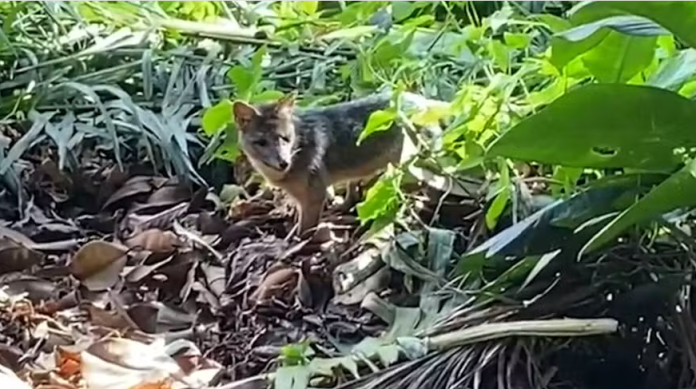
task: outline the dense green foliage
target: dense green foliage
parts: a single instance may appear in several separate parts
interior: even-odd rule
[[[202,184],[206,182],[199,169],[217,160],[235,162],[239,156],[230,103],[234,98],[255,102],[270,101],[289,91],[299,91],[301,106],[320,106],[365,95],[389,87],[394,91],[394,107],[373,114],[363,136],[387,127],[394,120],[417,125],[444,124],[443,136],[414,158],[384,174],[357,209],[362,223],[373,222],[373,232],[396,224],[413,226],[413,198],[402,189],[425,166],[432,174],[426,184],[443,191],[439,178],[461,183],[472,177],[484,180],[485,225],[501,233],[462,256],[453,276],[463,276],[462,286],[481,291],[479,302],[493,302],[505,287],[529,285],[555,258],[567,256],[584,260],[619,241],[619,236],[638,236],[654,242],[672,233],[674,220],[686,220],[696,202],[696,136],[691,128],[696,119],[696,4],[692,2],[593,2],[577,4],[566,13],[547,1],[545,11],[521,2],[478,4],[471,2],[257,2],[177,1],[173,2],[2,2],[3,29],[0,33],[0,89],[3,124],[22,130],[22,137],[0,154],[0,173],[6,186],[22,197],[18,173],[9,168],[29,150],[46,139],[54,144],[60,168],[79,169],[81,149],[98,144],[116,161],[144,159],[163,171]],[[388,339],[370,340],[358,352],[377,352],[385,365],[396,361],[395,337],[416,334],[463,300],[453,299],[446,308],[433,308],[425,297],[420,305],[430,309],[419,324],[404,321],[414,312],[399,307],[400,325]],[[338,364],[356,374],[355,361],[344,356],[330,360],[311,359],[300,346],[285,350],[287,368],[279,370],[288,387],[302,387],[311,373],[325,373]],[[425,274],[418,266],[431,267],[454,256],[452,232],[430,227],[423,232],[434,243],[418,252],[430,263],[407,263],[393,257],[389,265],[419,279]],[[398,94],[408,89],[445,103],[437,109],[407,113],[398,105]],[[545,186],[543,197],[529,192],[530,179],[518,167],[531,164]],[[442,264],[436,275],[428,279],[424,289],[442,287],[446,267]],[[492,277],[481,277],[490,263],[514,258]],[[416,237],[399,235],[406,246],[418,246]],[[535,198],[558,200],[540,210]],[[418,356],[423,349],[403,344]],[[522,223],[501,223],[506,216]]]

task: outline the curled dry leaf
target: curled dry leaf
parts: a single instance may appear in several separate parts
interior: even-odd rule
[[[144,231],[128,239],[124,242],[127,247],[131,249],[138,249],[150,251],[154,253],[161,253],[166,254],[171,253],[179,247],[182,244],[177,235],[170,231],[165,231],[153,228]]]
[[[23,271],[41,263],[44,257],[42,253],[36,251],[20,243],[9,238],[4,237],[0,239],[0,274]]]
[[[15,371],[17,371],[20,367],[20,360],[24,354],[23,350],[18,347],[6,344],[0,344],[0,365],[8,367]]]
[[[159,309],[155,304],[149,303],[139,303],[131,305],[128,309],[127,313],[132,321],[143,331],[151,334],[156,332],[157,330],[158,313]]]
[[[152,177],[140,176],[135,176],[130,179],[120,188],[107,199],[102,208],[105,209],[118,202],[125,199],[151,192],[153,188],[151,181]]]
[[[6,279],[0,278],[0,284],[5,287],[4,292],[11,296],[26,293],[27,298],[33,303],[38,303],[42,301],[49,301],[54,299],[57,294],[57,286],[52,282],[36,277],[22,275],[19,277],[11,279]]]
[[[189,188],[184,185],[165,185],[157,190],[149,196],[148,201],[147,199],[148,204],[165,205],[173,205],[185,201],[190,200],[192,195]]]
[[[325,269],[319,269],[317,270],[312,268],[311,258],[305,258],[301,264],[298,283],[298,300],[305,306],[315,308],[324,307],[333,296],[334,294],[331,282],[331,275],[326,272]]]
[[[79,280],[84,286],[90,290],[104,290],[114,286],[117,282],[120,274],[126,264],[128,249],[120,245],[104,241],[99,240],[90,242],[81,247],[74,255],[69,265],[72,275]]]
[[[94,389],[112,389],[153,388],[169,387],[174,384],[178,387],[199,387],[204,386],[212,379],[212,375],[194,375],[195,367],[203,365],[198,362],[194,368],[184,371],[176,360],[172,357],[173,353],[180,349],[171,344],[165,348],[160,341],[147,344],[128,339],[118,338],[107,338],[94,343],[81,353],[82,365],[82,374],[87,388]],[[200,355],[199,351],[192,353],[186,353],[186,355]]]
[[[13,241],[26,247],[33,248],[36,244],[34,241],[25,235],[19,232],[3,226],[0,226],[0,238],[7,238]]]
[[[256,291],[250,297],[251,301],[257,304],[267,300],[275,298],[287,301],[294,295],[292,291],[296,289],[298,280],[298,271],[294,268],[281,266],[277,266],[268,270]]]
[[[85,310],[88,314],[91,325],[106,327],[108,328],[121,330],[128,329],[133,329],[131,321],[123,317],[119,312],[113,311],[108,311],[100,307],[86,301],[85,303],[81,304],[81,308]]]

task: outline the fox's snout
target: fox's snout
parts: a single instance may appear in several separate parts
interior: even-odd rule
[[[291,157],[288,153],[284,153],[280,150],[274,150],[274,152],[266,155],[266,158],[263,158],[264,162],[270,167],[282,172],[286,171],[290,167],[291,163]]]
[[[282,159],[279,159],[278,162],[278,168],[281,170],[285,170],[288,168],[289,164],[289,162]]]

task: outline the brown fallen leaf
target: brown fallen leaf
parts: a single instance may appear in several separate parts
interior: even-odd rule
[[[0,278],[0,284],[5,287],[4,292],[11,296],[26,293],[29,300],[33,303],[39,303],[42,301],[50,301],[57,297],[58,291],[57,285],[55,283],[36,277],[24,275],[9,274]]]
[[[153,228],[144,231],[128,239],[124,242],[127,247],[131,249],[135,249],[146,250],[155,253],[159,253],[166,254],[171,253],[179,247],[182,244],[177,235],[170,231],[165,231]]]
[[[0,238],[7,238],[26,247],[33,248],[36,243],[31,239],[25,235],[17,231],[10,228],[4,226],[0,226]]]
[[[130,318],[134,323],[138,325],[139,329],[150,334],[157,332],[158,308],[155,304],[149,303],[138,303],[130,306],[127,311]]]
[[[130,179],[120,188],[108,198],[102,207],[102,209],[106,209],[118,202],[132,197],[149,193],[154,189],[153,180],[157,177],[139,176],[135,176]]]
[[[88,302],[85,302],[79,305],[89,316],[90,324],[118,330],[134,329],[129,320],[123,317],[118,312],[112,311],[108,311],[100,307]]]
[[[88,289],[93,291],[98,290],[104,290],[114,286],[117,282],[120,274],[126,263],[128,249],[120,245],[100,240],[89,242],[80,248],[73,256],[69,266],[72,274],[76,278]]]
[[[30,268],[42,262],[45,255],[9,238],[4,237],[0,239],[0,274],[5,274],[13,272],[19,272]]]
[[[221,234],[227,227],[228,229],[228,224],[221,216],[211,212],[200,212],[196,220],[196,226],[201,233],[205,235],[210,234]]]
[[[82,363],[81,373],[87,388],[96,389],[167,388],[177,383],[176,387],[205,387],[220,369],[219,365],[201,370],[185,372],[172,356],[184,347],[192,349],[191,355],[202,355],[192,342],[183,340],[176,340],[164,346],[164,342],[143,343],[132,339],[116,338],[112,337],[99,340],[89,346],[81,353]]]
[[[0,344],[0,364],[10,368],[14,371],[19,370],[21,366],[20,361],[24,354],[25,354],[23,350],[18,347],[6,344]]]
[[[165,185],[158,189],[150,195],[147,201],[148,204],[171,205],[190,200],[192,195],[191,191],[186,185]]]
[[[315,308],[323,308],[333,296],[334,292],[332,286],[332,279],[326,268],[322,268],[318,270],[312,269],[312,262],[311,258],[306,258],[302,261],[299,274],[298,287],[298,300],[305,306]]]
[[[292,291],[297,287],[298,277],[298,273],[297,269],[280,265],[269,269],[256,290],[250,296],[250,300],[256,304],[274,298],[276,298],[287,302],[293,295]]]

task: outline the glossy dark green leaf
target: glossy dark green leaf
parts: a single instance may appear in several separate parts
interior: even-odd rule
[[[656,41],[656,37],[636,36],[628,36],[611,30],[600,43],[583,55],[582,60],[586,67],[600,82],[611,83],[625,83],[650,65],[654,56]]]
[[[678,53],[676,56],[670,57],[664,60],[656,71],[650,77],[646,82],[647,85],[658,87],[675,91],[682,87],[686,82],[696,74],[696,50],[692,49],[688,49]]]
[[[529,256],[540,256],[559,249],[579,250],[592,235],[578,234],[576,229],[594,219],[626,209],[631,205],[631,200],[636,196],[647,191],[651,186],[662,181],[664,175],[645,175],[635,174],[607,178],[566,200],[558,200],[519,222],[503,230],[472,250],[460,261],[459,268],[461,270],[468,266],[468,261],[476,261],[476,258],[509,257],[521,258]],[[599,224],[597,230],[603,225]]]
[[[674,150],[696,147],[696,133],[693,129],[696,118],[696,103],[672,92],[653,87],[615,84],[592,84],[577,89],[559,98],[536,114],[527,118],[504,134],[488,148],[488,156],[502,156],[516,159],[576,167],[611,168],[632,168],[659,171],[673,170],[683,159]]]
[[[551,63],[559,69],[577,57],[584,54],[591,57],[589,61],[593,69],[599,69],[600,81],[606,81],[605,74],[618,72],[603,69],[609,68],[624,69],[623,74],[638,74],[633,69],[642,70],[649,64],[653,53],[655,42],[651,37],[670,34],[665,29],[645,18],[633,16],[615,16],[576,26],[555,34],[552,40],[552,50]]]
[[[602,28],[608,28],[626,35],[635,36],[650,36],[669,35],[669,32],[655,23],[643,17],[631,16],[615,16],[584,24],[578,26],[556,34],[557,36],[569,41],[574,42],[585,40]]]
[[[631,14],[647,18],[657,23],[671,32],[692,47],[696,48],[696,6],[696,2],[688,1],[593,1],[584,4],[576,9],[571,18],[574,24],[586,23],[612,16]]]
[[[583,248],[580,254],[594,250],[609,242],[628,228],[639,223],[651,220],[667,212],[683,207],[696,205],[696,160],[692,160],[683,168],[656,187],[638,201],[615,218],[593,237]]]

